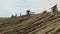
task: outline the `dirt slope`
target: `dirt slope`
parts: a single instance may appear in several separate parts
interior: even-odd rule
[[[10,19],[12,18],[6,19],[6,21],[1,22],[0,25],[0,34],[60,34],[60,15],[55,15],[48,13],[41,13],[43,14],[38,14],[28,17],[20,18],[16,18]]]

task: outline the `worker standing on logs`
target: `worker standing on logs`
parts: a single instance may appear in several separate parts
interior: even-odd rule
[[[57,3],[56,5],[51,8],[51,9],[55,16],[56,13],[57,15],[58,10],[57,7]]]
[[[30,17],[30,10],[28,10],[26,12],[28,17],[29,15]]]

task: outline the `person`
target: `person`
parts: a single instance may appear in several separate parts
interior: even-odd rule
[[[51,8],[52,11],[55,15],[57,11],[57,4]]]
[[[29,15],[30,17],[30,10],[28,10],[26,12],[28,17]]]

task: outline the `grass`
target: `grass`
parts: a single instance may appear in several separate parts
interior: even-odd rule
[[[60,11],[57,11],[57,14],[60,14]]]

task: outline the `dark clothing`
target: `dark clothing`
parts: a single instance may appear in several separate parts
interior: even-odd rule
[[[57,4],[51,8],[54,13],[57,9]]]
[[[55,16],[56,13],[57,15],[57,9],[58,11],[57,7],[57,3],[56,5],[51,8],[51,9]]]

